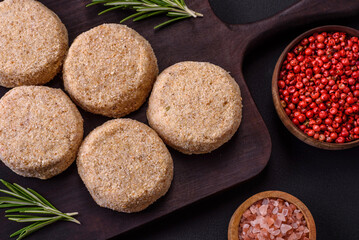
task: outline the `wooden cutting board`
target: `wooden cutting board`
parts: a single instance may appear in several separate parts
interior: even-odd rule
[[[170,213],[192,203],[234,186],[253,177],[263,170],[267,163],[271,152],[271,140],[267,129],[250,95],[242,74],[242,63],[245,52],[259,41],[265,41],[266,37],[288,27],[321,18],[352,14],[359,11],[359,1],[337,1],[305,0],[269,19],[248,25],[229,25],[222,22],[214,15],[207,0],[187,0],[189,7],[204,14],[204,18],[186,20],[156,31],[151,28],[165,19],[160,17],[140,23],[126,23],[146,38],[152,45],[158,59],[160,70],[180,61],[207,61],[218,65],[229,71],[239,84],[243,99],[243,119],[239,130],[230,141],[217,150],[209,154],[188,156],[170,149],[175,164],[175,176],[168,194],[143,212],[131,214],[125,214],[98,207],[92,199],[77,173],[75,164],[58,176],[45,181],[20,177],[9,170],[4,164],[0,163],[0,178],[32,188],[45,196],[56,206],[64,212],[78,211],[82,226],[64,222],[56,224],[34,234],[30,239],[105,239],[115,236]],[[97,16],[98,11],[105,9],[100,6],[85,8],[88,1],[80,0],[41,0],[44,4],[58,14],[69,31],[70,44],[78,34],[103,23],[116,23],[129,14],[119,11]],[[80,110],[85,122],[85,135],[109,119]],[[0,217],[0,239],[7,239],[10,234],[20,228],[20,224],[10,222]],[[147,123],[145,112],[147,108],[147,103],[129,117]],[[47,85],[54,87],[63,88],[61,74]],[[8,89],[0,88],[0,96],[4,95]]]

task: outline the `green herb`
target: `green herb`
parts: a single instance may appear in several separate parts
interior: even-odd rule
[[[63,213],[57,209],[48,201],[38,193],[29,188],[26,189],[16,183],[12,184],[0,179],[1,183],[9,190],[0,189],[0,192],[9,195],[8,197],[0,197],[0,208],[12,208],[5,211],[8,220],[19,222],[30,222],[32,223],[9,236],[11,237],[19,236],[17,239],[21,239],[42,228],[53,223],[61,220],[64,221],[68,221],[80,224],[79,221],[72,217],[78,215],[78,212],[70,213]],[[13,213],[19,213],[17,214],[11,214]]]
[[[195,18],[199,17],[203,17],[203,15],[188,8],[183,0],[92,0],[92,3],[88,4],[87,7],[98,4],[102,4],[109,7],[109,8],[99,13],[100,15],[109,11],[117,9],[132,9],[138,12],[123,19],[121,23],[132,18],[134,22],[151,17],[156,15],[160,15],[165,14],[173,19],[164,22],[154,27],[155,29],[159,28],[176,21],[184,19],[193,17]]]

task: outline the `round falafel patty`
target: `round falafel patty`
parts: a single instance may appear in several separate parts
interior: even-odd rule
[[[85,139],[80,149],[77,160],[77,165],[79,174],[91,195],[98,205],[121,212],[137,212],[146,208],[167,192],[171,184],[173,176],[173,162],[170,154],[165,145],[153,129],[144,124],[132,119],[115,119],[107,122],[93,130]]]
[[[56,14],[39,2],[32,0],[6,0],[0,3],[0,85],[8,88],[25,85],[41,85],[46,83],[53,79],[60,70],[68,48],[68,34],[66,28]]]
[[[117,24],[103,24],[79,35],[70,47],[69,52],[64,64],[63,73],[64,85],[66,90],[74,101],[82,108],[92,113],[104,115],[110,117],[122,117],[138,109],[145,101],[153,85],[153,83],[158,73],[157,61],[154,53],[149,43],[139,34],[135,31],[123,25]]]
[[[79,112],[68,96],[62,90],[41,86],[23,86],[10,89],[0,100],[0,158],[11,170],[20,175],[27,177],[34,177],[42,179],[48,179],[62,172],[70,166],[74,161],[83,137],[83,120]]]
[[[230,139],[237,130],[240,124],[242,116],[242,104],[240,90],[238,85],[234,79],[223,69],[213,64],[204,62],[180,62],[164,70],[158,77],[154,85],[149,101],[149,105],[147,111],[147,116],[149,124],[159,135],[163,139],[165,143],[185,154],[200,154],[210,152],[218,148]]]

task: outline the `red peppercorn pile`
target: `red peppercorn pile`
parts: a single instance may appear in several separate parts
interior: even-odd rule
[[[282,107],[293,123],[306,134],[311,137],[320,141],[342,143],[348,142],[359,139],[359,106],[358,102],[359,94],[359,44],[358,37],[349,36],[347,33],[341,32],[330,33],[326,32],[317,33],[305,38],[288,53],[281,67],[278,84],[280,98]]]

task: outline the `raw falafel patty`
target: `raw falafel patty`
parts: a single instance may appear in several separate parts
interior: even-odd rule
[[[14,88],[6,93],[0,100],[0,158],[11,170],[20,175],[27,177],[34,177],[42,179],[48,179],[62,172],[70,166],[75,159],[79,147],[83,136],[83,120],[79,112],[68,96],[62,90],[41,86],[23,86]]]
[[[122,117],[138,109],[145,101],[153,85],[153,83],[158,73],[157,61],[153,51],[149,43],[139,34],[135,31],[123,25],[117,24],[103,24],[79,35],[71,46],[64,65],[63,76],[65,88],[75,102],[84,109],[92,113],[104,115],[110,117]]]
[[[6,0],[0,3],[0,85],[8,88],[23,85],[40,85],[49,82],[60,70],[68,48],[68,36],[66,28],[56,14],[39,2],[31,0]]]
[[[170,154],[165,145],[156,133],[156,132],[146,125],[135,120],[127,119],[117,119],[109,121],[93,130],[85,139],[80,149],[77,160],[78,172],[91,195],[98,205],[121,212],[137,212],[146,208],[167,192],[171,184],[173,176],[173,162]]]
[[[242,116],[242,104],[240,90],[238,85],[234,79],[223,69],[210,63],[200,62],[181,62],[167,68],[159,75],[154,85],[149,101],[147,116],[150,125],[168,145],[186,154],[199,154],[211,152],[219,147],[229,140],[237,130],[240,124]]]

